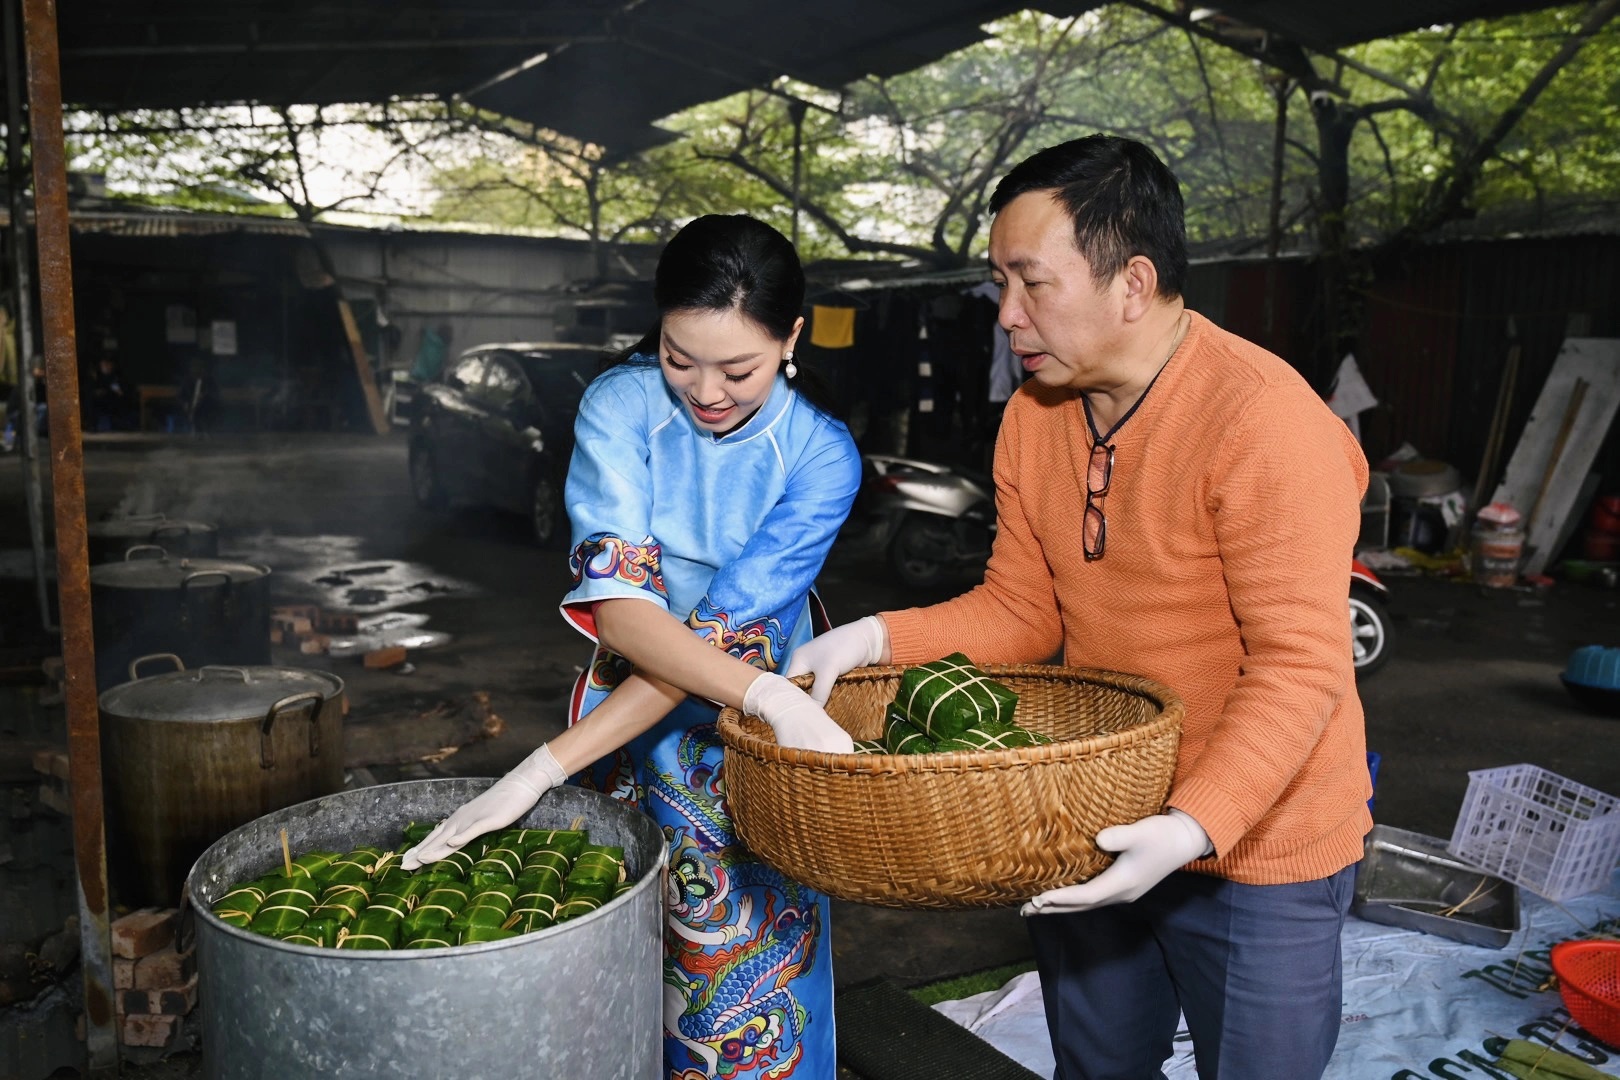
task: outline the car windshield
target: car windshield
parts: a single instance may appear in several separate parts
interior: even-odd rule
[[[576,406],[586,386],[598,372],[604,353],[594,348],[537,351],[517,354],[524,371],[539,398],[548,405],[561,405],[568,408]]]

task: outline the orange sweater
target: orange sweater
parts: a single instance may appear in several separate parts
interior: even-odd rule
[[[1108,536],[1104,558],[1088,563],[1083,556],[1081,526],[1091,434],[1078,395],[1027,383],[1008,404],[997,445],[995,469],[999,531],[983,585],[939,606],[884,613],[895,664],[920,664],[960,649],[979,663],[1040,663],[1062,650],[1066,663],[1135,673],[1168,684],[1186,699],[1186,719],[1169,803],[1192,815],[1212,837],[1217,857],[1187,867],[1252,885],[1319,879],[1359,860],[1370,822],[1362,708],[1355,687],[1347,610],[1348,577],[1368,468],[1348,429],[1285,361],[1193,314],[1188,334],[1132,417],[1114,434],[1115,461],[1105,507]]]

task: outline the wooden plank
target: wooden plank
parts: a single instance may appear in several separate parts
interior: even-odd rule
[[[1567,338],[1554,363],[1492,500],[1509,502],[1526,515],[1539,504],[1535,520],[1527,522],[1527,552],[1523,573],[1540,574],[1557,551],[1557,539],[1566,533],[1567,520],[1580,509],[1579,494],[1620,404],[1620,338]],[[1575,398],[1578,381],[1587,385],[1561,447],[1558,436]]]
[[[339,295],[337,302],[345,333],[348,340],[374,432],[379,435],[387,434],[391,429],[376,383],[374,374],[349,303],[346,298]]]

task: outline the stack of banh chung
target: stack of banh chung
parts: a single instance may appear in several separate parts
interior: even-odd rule
[[[1049,737],[1018,727],[1013,720],[1018,695],[988,677],[960,652],[940,660],[903,671],[896,700],[886,709],[883,739],[856,742],[856,753],[912,754],[940,752],[994,750],[1034,746],[1051,742]]]
[[[441,861],[409,873],[399,867],[402,854],[432,831],[432,823],[411,823],[404,831],[404,842],[394,851],[365,845],[345,854],[314,852],[300,856],[274,873],[236,886],[211,907],[214,914],[230,925],[296,944],[326,948],[368,950],[434,948],[500,940],[543,929],[593,910],[631,887],[621,847],[592,845],[585,830],[507,829],[482,837]]]

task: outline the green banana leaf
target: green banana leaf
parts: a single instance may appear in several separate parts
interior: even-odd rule
[[[320,917],[334,919],[345,926],[370,904],[370,890],[366,884],[340,884],[329,887],[322,895],[313,913]]]
[[[228,925],[245,930],[249,929],[253,917],[250,913],[238,911],[215,912],[219,918]]]
[[[435,873],[446,874],[458,880],[465,880],[472,868],[476,860],[472,854],[464,849],[449,854],[443,859],[426,868]]]
[[[519,876],[519,880],[531,875],[554,876],[559,883],[566,877],[571,865],[572,859],[567,853],[555,847],[543,846],[532,851],[525,859],[522,871]]]
[[[599,882],[612,886],[625,878],[625,871],[622,847],[587,844],[575,860],[565,880],[569,886],[582,882]]]
[[[292,877],[314,879],[323,874],[332,863],[343,856],[339,852],[311,852],[300,856],[292,861]]]
[[[403,935],[408,939],[413,933],[424,930],[439,930],[447,927],[453,915],[441,907],[419,908],[406,915],[402,923]]]
[[[891,754],[915,754],[932,752],[934,748],[933,741],[923,735],[921,731],[909,722],[896,706],[892,705],[886,710],[884,742]]]
[[[232,925],[245,925],[264,900],[267,891],[255,882],[250,882],[235,887],[212,906],[213,913],[223,918],[227,915],[239,915],[248,917],[241,922]]]
[[[405,841],[414,846],[421,843],[437,826],[437,822],[422,822],[412,821],[405,826],[402,832]]]
[[[295,930],[281,936],[280,940],[289,943],[321,948],[334,948],[342,928],[336,920],[312,917]]]
[[[463,931],[460,938],[460,945],[505,940],[518,936],[517,932],[503,929],[497,926],[474,925]]]
[[[889,750],[886,744],[881,740],[857,740],[854,744],[854,753],[859,754],[888,754]]]
[[[635,881],[627,878],[616,885],[611,898],[615,898],[629,891],[636,883]]]
[[[317,902],[313,883],[306,878],[293,879],[278,877],[266,880],[275,882],[266,892],[264,900],[256,911],[248,928],[256,933],[275,936],[297,928],[309,917]]]
[[[1009,727],[995,734],[971,727],[956,737],[939,741],[936,745],[938,752],[957,751],[984,751],[1028,747],[1041,744],[1035,734],[1021,729]]]
[[[516,893],[516,885],[491,886],[473,895],[466,906],[451,921],[451,926],[457,929],[464,930],[472,926],[488,926],[499,927],[509,915],[514,904]]]
[[[422,928],[413,932],[407,929],[401,939],[401,948],[414,949],[453,947],[459,943],[459,933],[446,927]]]
[[[582,893],[568,897],[558,908],[556,922],[560,924],[568,920],[588,913],[602,906],[603,901],[591,895]]]
[[[436,886],[426,894],[422,898],[412,915],[420,915],[424,913],[442,913],[446,921],[453,917],[466,907],[471,894],[469,887],[461,883],[443,883]]]
[[[523,855],[521,850],[516,844],[491,847],[473,867],[473,874],[503,875],[506,882],[514,881],[523,864]]]
[[[515,831],[517,844],[525,851],[526,856],[539,848],[545,847],[562,852],[567,857],[572,860],[587,841],[587,832],[579,830],[550,830],[524,829]]]
[[[1018,696],[1006,687],[990,679],[963,654],[955,653],[946,658],[906,670],[902,675],[895,703],[904,717],[933,741],[959,736],[970,727],[987,722],[1009,723],[1012,719]]]

